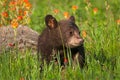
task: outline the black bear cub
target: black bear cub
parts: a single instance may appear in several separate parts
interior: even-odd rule
[[[66,51],[70,50],[72,58],[73,64],[78,62],[79,62],[81,68],[83,68],[85,61],[85,56],[83,43],[84,41],[80,36],[80,32],[76,24],[75,23],[75,19],[72,15],[69,19],[64,20],[60,20],[59,22],[51,15],[47,15],[45,18],[46,27],[39,37],[38,40],[38,59],[42,62],[46,61],[47,65],[48,63],[49,65],[50,61],[54,61],[52,60],[56,58],[53,58],[55,55],[59,53],[60,55],[61,66],[62,65],[64,65],[64,58],[66,57],[67,60],[67,57],[64,55],[66,55],[69,53]]]

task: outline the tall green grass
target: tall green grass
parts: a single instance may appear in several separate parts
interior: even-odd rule
[[[76,66],[74,70],[71,66],[67,66],[63,71],[59,66],[52,64],[48,65],[50,66],[44,65],[44,71],[40,74],[36,55],[32,55],[32,52],[28,51],[27,51],[23,54],[20,52],[15,52],[17,51],[12,52],[10,51],[1,53],[0,56],[0,80],[119,80],[120,78],[120,25],[115,21],[119,19],[120,19],[120,6],[119,8],[120,1],[118,0],[90,0],[90,2],[86,2],[87,0],[59,0],[42,0],[44,1],[38,0],[30,0],[33,5],[33,9],[31,17],[31,22],[29,26],[40,33],[41,33],[45,26],[44,22],[44,18],[47,14],[51,14],[56,17],[57,20],[64,19],[64,17],[63,13],[67,11],[70,15],[74,15],[76,19],[76,23],[81,31],[85,30],[87,34],[88,35],[84,38],[85,40],[85,51],[87,66],[85,66],[85,68],[81,70],[80,68]],[[73,6],[71,5],[77,5],[78,9],[74,12],[71,7]],[[94,8],[98,8],[98,12],[94,15],[93,10]],[[53,11],[54,9],[58,9],[60,13],[56,14]]]

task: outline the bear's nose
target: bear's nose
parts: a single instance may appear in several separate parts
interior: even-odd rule
[[[79,41],[80,44],[84,43],[84,39],[80,38]]]

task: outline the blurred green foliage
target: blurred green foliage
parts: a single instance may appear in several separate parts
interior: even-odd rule
[[[44,19],[47,14],[52,14],[58,21],[62,19],[65,19],[64,14],[64,12],[68,12],[70,16],[71,15],[75,16],[76,20],[76,23],[81,31],[81,35],[84,37],[85,41],[85,50],[87,66],[82,70],[81,70],[77,67],[73,70],[71,66],[67,66],[65,70],[61,71],[61,68],[57,67],[53,67],[53,64],[49,65],[50,66],[45,65],[45,69],[43,73],[39,73],[39,69],[35,66],[38,66],[37,62],[37,58],[36,56],[32,56],[30,51],[27,51],[25,56],[23,57],[25,58],[20,58],[21,54],[19,55],[14,59],[11,52],[6,53],[6,52],[2,55],[0,55],[0,76],[1,80],[20,80],[21,77],[23,77],[23,80],[119,80],[120,78],[120,5],[120,0],[63,0],[34,0],[29,0],[32,4],[32,10],[31,21],[29,25],[32,28],[40,33],[41,33],[44,28],[46,27],[45,24]],[[78,9],[74,10],[72,8],[74,5],[78,7]],[[84,32],[85,30],[86,36],[85,38],[82,34],[83,30]],[[55,9],[59,10],[58,14],[54,12]]]

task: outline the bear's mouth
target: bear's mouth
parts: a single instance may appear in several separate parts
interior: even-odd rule
[[[73,48],[77,47],[83,44],[81,43],[76,43],[72,44],[66,44],[66,47]]]

